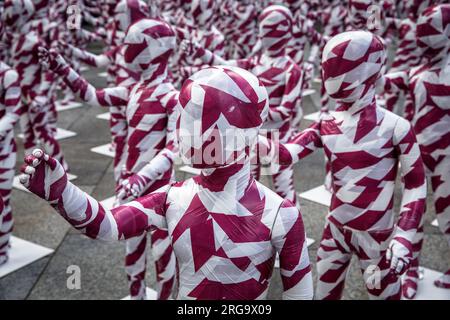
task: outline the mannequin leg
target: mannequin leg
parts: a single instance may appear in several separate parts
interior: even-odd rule
[[[13,221],[12,212],[10,204],[10,198],[15,169],[16,157],[16,149],[14,144],[13,151],[6,155],[0,156],[0,193],[3,203],[3,210],[0,214],[0,265],[4,263],[8,260],[8,254],[10,237],[13,229]]]
[[[318,277],[315,298],[319,300],[336,300],[341,299],[345,283],[347,272],[352,256],[350,249],[346,242],[346,236],[343,231],[327,221],[317,254],[317,269]]]
[[[447,156],[439,162],[431,176],[431,181],[433,192],[434,202],[439,228],[450,246],[450,156]],[[441,278],[435,281],[435,285],[442,288],[446,288],[450,289],[450,268]]]

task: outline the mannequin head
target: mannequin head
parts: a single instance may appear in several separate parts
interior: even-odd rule
[[[290,10],[283,6],[279,5],[272,5],[263,10],[259,18],[259,35],[261,42],[262,48],[269,56],[276,56],[284,54],[284,52],[288,43],[292,37],[291,31],[293,22]]]
[[[433,6],[424,10],[418,19],[416,31],[416,41],[418,46],[421,50],[423,55],[429,59],[437,60],[447,56],[450,48],[450,4],[445,4],[441,5]]]
[[[322,76],[325,89],[328,95],[334,99],[346,103],[352,103],[359,100],[375,91],[375,83],[379,78],[386,59],[385,46],[379,37],[369,32],[363,31],[351,31],[339,34],[330,39],[324,48],[322,58]]]
[[[184,162],[201,169],[222,167],[235,163],[243,163],[248,157],[255,141],[260,127],[263,123],[268,113],[268,95],[265,88],[256,76],[245,70],[235,67],[216,66],[203,69],[192,75],[183,85],[180,92],[179,100],[180,116],[177,122],[177,133],[181,156]]]
[[[33,2],[30,0],[5,0],[3,14],[2,19],[5,23],[5,27],[9,28],[11,31],[20,32],[23,28],[32,18],[35,12],[35,8]]]
[[[175,34],[170,25],[160,20],[148,19],[142,19],[130,26],[124,40],[125,49],[124,58],[128,68],[133,71],[140,72],[144,76],[150,73],[155,76],[166,71],[168,61],[176,45],[176,41]]]
[[[148,18],[150,13],[147,5],[144,1],[140,0],[121,0],[117,5],[114,10],[114,18],[117,29],[121,31],[126,32],[129,26],[138,21],[145,18]]]

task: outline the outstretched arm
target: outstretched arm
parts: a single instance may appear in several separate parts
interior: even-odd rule
[[[97,89],[93,86],[73,69],[69,65],[60,54],[53,50],[49,51],[43,47],[39,47],[39,55],[42,64],[46,65],[54,72],[63,78],[64,82],[71,88],[73,92],[77,94],[82,100],[91,105],[100,106],[123,106],[127,105],[129,94],[129,89],[121,86],[102,89]]]
[[[23,112],[23,105],[21,102],[21,91],[18,74],[14,69],[10,69],[5,71],[2,79],[1,88],[0,88],[3,93],[3,102],[5,106],[6,111],[4,115],[0,120],[0,138],[4,138],[14,127],[20,116]]]
[[[399,155],[400,167],[402,180],[404,187],[399,218],[394,232],[394,236],[389,246],[386,257],[391,263],[391,269],[400,275],[406,270],[412,256],[412,242],[423,222],[423,217],[425,209],[426,189],[426,181],[424,167],[421,156],[419,146],[412,128],[410,124],[407,120],[401,119],[396,124],[393,140],[396,150]]]
[[[46,154],[40,149],[35,149],[33,153],[25,158],[25,164],[22,168],[23,173],[20,178],[21,183],[30,191],[48,202],[65,219],[74,227],[91,238],[112,241],[128,239],[139,235],[153,226],[162,229],[166,229],[167,225],[165,217],[165,203],[169,186],[164,187],[145,197],[110,210],[106,209],[96,200],[68,181],[66,172],[58,161]]]
[[[212,66],[213,65],[222,65],[237,66],[242,67],[239,62],[239,60],[227,60],[223,59],[220,55],[216,54],[205,48],[204,48],[197,43],[192,41],[187,40],[183,40],[180,45],[180,50],[184,52],[186,55],[190,56],[195,59],[197,58],[201,59],[204,64]]]
[[[116,49],[114,48],[102,54],[97,55],[82,49],[77,48],[67,43],[67,48],[72,54],[76,58],[83,63],[95,67],[105,67],[112,63],[112,55]]]
[[[275,163],[282,165],[289,165],[297,163],[301,159],[311,154],[318,148],[322,147],[322,144],[319,131],[320,122],[318,122],[292,137],[287,143],[282,143],[279,141],[274,141],[261,135],[258,136],[257,149],[258,161],[264,164]]]
[[[283,300],[311,300],[313,297],[313,284],[305,231],[301,215],[297,208],[290,201],[284,200],[279,210],[272,231],[272,243],[279,255],[280,261],[280,270],[283,286]]]

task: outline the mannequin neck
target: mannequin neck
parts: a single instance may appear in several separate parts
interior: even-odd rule
[[[227,193],[238,195],[242,195],[245,191],[253,179],[251,175],[250,166],[248,159],[244,162],[240,161],[239,163],[235,163],[227,166],[209,169],[202,169],[200,176],[196,177],[197,183],[201,185],[204,188],[214,192],[224,191],[226,189]]]
[[[376,107],[375,91],[374,88],[372,88],[368,90],[368,91],[364,96],[355,101],[351,102],[339,101],[337,110],[340,111],[346,111],[353,115],[357,114],[368,108]]]
[[[140,72],[141,77],[141,81],[146,83],[150,85],[155,85],[159,84],[163,82],[167,79],[168,75],[168,69],[167,62],[162,62],[164,63],[155,64],[151,64]]]

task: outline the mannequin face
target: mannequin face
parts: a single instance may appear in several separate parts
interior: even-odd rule
[[[335,100],[341,100],[345,102],[354,102],[366,95],[369,90],[374,90],[376,82],[380,76],[380,73],[385,62],[385,47],[381,40],[376,36],[369,32],[363,31],[352,31],[342,33],[330,39],[323,50],[322,61],[322,72],[324,84],[327,94]]]
[[[263,50],[271,55],[275,55],[283,52],[291,38],[292,18],[291,12],[285,7],[277,5],[273,5],[266,8],[261,14],[259,20],[259,36]]]
[[[199,169],[220,167],[246,160],[255,141],[258,132],[268,113],[268,97],[266,89],[254,75],[242,69],[234,67],[224,67],[220,66],[203,69],[199,71],[186,80],[181,89],[179,99],[180,116],[177,122],[177,133],[182,160]]]
[[[425,10],[418,19],[416,31],[416,39],[418,47],[420,48],[424,56],[428,57],[430,59],[437,57],[442,57],[448,54],[448,51],[450,47],[450,4],[446,4],[444,5],[432,6]]]
[[[139,72],[150,69],[156,65],[167,62],[176,45],[176,40],[174,32],[168,24],[160,20],[146,19],[142,19],[135,23],[129,28],[124,41],[125,47],[125,51],[124,55],[125,61],[130,69],[134,71]]]

